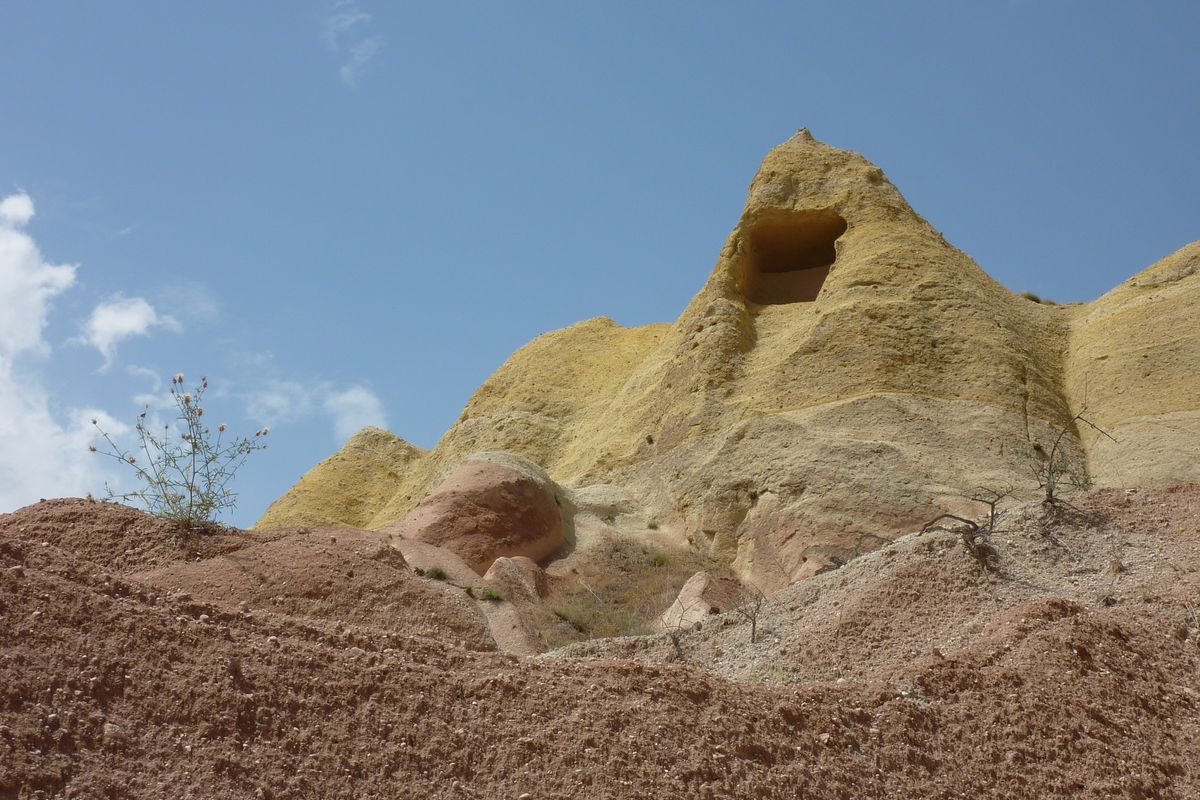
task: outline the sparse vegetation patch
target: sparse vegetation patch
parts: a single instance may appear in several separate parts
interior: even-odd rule
[[[139,413],[135,426],[137,444],[132,450],[125,448],[101,428],[97,419],[90,420],[102,438],[103,446],[89,445],[89,451],[117,460],[133,471],[139,487],[121,493],[106,484],[107,499],[135,503],[154,515],[176,521],[188,528],[215,521],[219,513],[235,508],[237,496],[229,485],[251,452],[266,448],[265,436],[270,432],[265,426],[250,436],[225,438],[226,424],[217,424],[215,434],[207,423],[203,397],[208,387],[207,378],[202,378],[200,384],[189,391],[184,390],[184,373],[178,373],[171,378],[170,394],[175,406],[176,419],[160,423],[152,417],[148,406]]]

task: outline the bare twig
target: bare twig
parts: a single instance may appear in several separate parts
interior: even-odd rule
[[[732,609],[736,614],[749,622],[751,627],[750,636],[750,642],[755,644],[757,637],[757,627],[759,618],[767,602],[767,597],[760,587],[752,585],[742,587],[740,602]]]
[[[1087,418],[1088,411],[1085,403],[1078,413],[1059,429],[1048,453],[1038,443],[1034,445],[1035,455],[1031,468],[1040,488],[1045,492],[1044,503],[1051,504],[1057,502],[1062,482],[1066,478],[1075,489],[1086,489],[1092,485],[1085,465],[1072,462],[1065,451],[1064,441],[1068,433],[1081,423],[1091,428],[1117,444],[1116,438]]]
[[[988,506],[988,517],[987,528],[989,533],[995,532],[998,518],[998,505],[1004,500],[1012,496],[1015,490],[1011,483],[999,487],[979,486],[963,496],[969,500]]]

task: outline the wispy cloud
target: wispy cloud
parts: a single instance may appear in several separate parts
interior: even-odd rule
[[[280,380],[272,380],[243,394],[249,418],[274,426],[294,422],[311,415],[314,407],[313,396],[315,388],[296,381]]]
[[[174,317],[161,314],[143,297],[126,298],[118,294],[96,305],[83,327],[83,332],[74,342],[95,347],[104,358],[103,370],[112,365],[118,343],[132,337],[148,335],[152,329],[157,328],[179,331],[182,327]]]
[[[340,48],[342,38],[348,34],[357,26],[365,24],[372,19],[371,15],[361,10],[353,0],[338,0],[333,6],[331,13],[325,17],[322,32],[322,36],[330,47],[336,51]]]
[[[242,394],[247,407],[247,417],[273,427],[302,421],[317,416],[327,417],[332,427],[334,436],[340,441],[348,438],[365,426],[387,427],[387,420],[382,401],[372,390],[360,384],[338,386],[328,381],[304,382],[278,379],[269,381]]]
[[[213,292],[202,284],[191,282],[181,282],[162,286],[149,292],[157,308],[165,309],[176,319],[190,327],[194,324],[209,326],[220,322],[222,317],[220,304]]]
[[[357,87],[361,79],[370,69],[374,59],[383,46],[383,39],[377,36],[360,41],[350,48],[348,58],[339,70],[340,77],[345,84],[353,88]]]
[[[128,365],[124,370],[132,377],[145,380],[151,387],[147,390],[133,395],[132,400],[135,405],[148,408],[157,413],[172,410],[175,406],[175,402],[169,391],[164,390],[162,379],[157,371],[149,368],[135,365]]]
[[[361,80],[371,69],[375,60],[385,45],[383,37],[376,35],[368,35],[367,29],[373,17],[360,8],[355,0],[337,0],[323,22],[321,35],[329,48],[343,60],[338,74],[345,85],[356,89]]]
[[[371,426],[384,428],[387,424],[381,400],[370,390],[358,384],[343,390],[330,392],[324,397],[323,408],[332,420],[336,437],[345,440],[364,427]]]

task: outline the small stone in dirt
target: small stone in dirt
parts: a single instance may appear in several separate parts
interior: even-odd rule
[[[110,722],[106,722],[103,726],[103,730],[102,739],[105,745],[111,746],[121,744],[124,740],[125,736],[120,726]]]

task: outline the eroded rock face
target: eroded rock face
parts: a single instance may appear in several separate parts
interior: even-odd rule
[[[382,505],[390,501],[395,494],[397,485],[414,464],[427,453],[389,432],[375,427],[367,427],[352,436],[339,451],[312,468],[288,492],[273,503],[258,522],[258,528],[286,527],[296,525],[344,525],[363,528],[368,527]]]
[[[444,548],[456,554],[481,576],[487,572],[497,558],[522,556],[534,560],[542,559],[561,549],[566,543],[566,528],[553,483],[541,475],[535,466],[510,458],[505,464],[482,456],[466,460],[400,521],[381,530],[388,534]]]
[[[1091,420],[1112,435],[1110,439],[1087,426],[1080,427],[1091,475],[1101,486],[1163,485],[1184,481],[1200,481],[1200,242],[1195,242],[1168,256],[1082,308],[1072,325],[1066,383],[1074,409],[1087,408]]]
[[[504,589],[507,597],[514,600],[519,597],[531,601],[536,601],[546,596],[549,592],[549,582],[546,574],[534,560],[523,556],[509,557],[503,556],[495,559],[484,575],[485,580]]]
[[[687,628],[711,615],[730,611],[743,601],[743,586],[735,579],[717,577],[703,571],[695,574],[685,583],[675,601],[661,616],[658,623],[658,629],[664,631]]]
[[[1001,286],[918,215],[879,169],[860,155],[821,144],[804,130],[769,153],[750,186],[746,204],[703,287],[675,322],[627,329],[603,317],[544,334],[516,352],[482,385],[434,451],[407,462],[402,472],[381,463],[372,482],[370,528],[385,526],[406,515],[450,468],[478,450],[505,450],[532,460],[567,487],[619,486],[636,514],[684,533],[697,548],[729,563],[749,582],[771,591],[821,567],[805,555],[820,547],[850,559],[947,511],[964,512],[962,495],[977,486],[1010,486],[1033,495],[1030,467],[1035,452],[1067,428],[1063,444],[1073,459],[1085,459],[1098,483],[1129,486],[1200,478],[1200,243],[1189,245],[1092,303],[1063,306],[1034,303]],[[1086,405],[1099,424],[1115,428],[1117,443],[1070,421]],[[297,521],[306,507],[323,520],[328,508],[310,491],[288,506]]]

